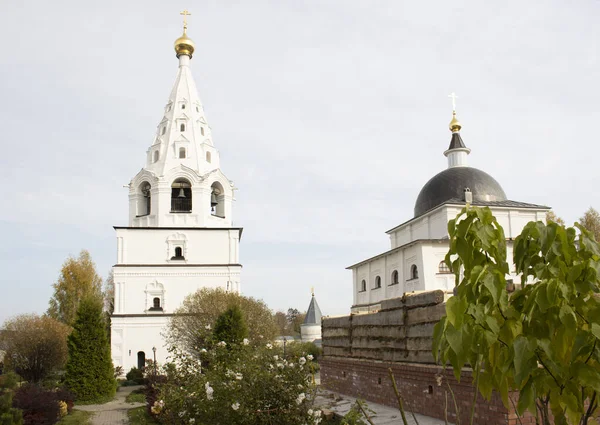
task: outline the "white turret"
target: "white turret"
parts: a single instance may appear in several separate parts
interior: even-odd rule
[[[214,147],[210,128],[205,117],[203,107],[190,68],[190,62],[195,47],[193,41],[187,37],[185,25],[184,34],[175,41],[175,49],[179,62],[179,68],[174,85],[157,128],[153,143],[147,151],[145,167],[131,180],[129,194],[130,204],[129,225],[133,227],[161,227],[165,226],[186,227],[227,227],[232,225],[233,183],[227,179],[220,169],[219,153]]]
[[[450,130],[452,133],[452,138],[448,149],[443,153],[448,159],[448,168],[457,167],[463,167],[468,166],[467,157],[470,152],[470,149],[466,147],[460,135],[460,130],[462,127],[456,116],[456,112],[454,109],[453,113],[453,117],[449,125]]]

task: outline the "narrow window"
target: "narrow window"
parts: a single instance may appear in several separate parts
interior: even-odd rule
[[[210,152],[206,152],[206,161],[209,163],[211,163],[211,154]]]
[[[183,103],[181,109],[185,109],[186,107],[185,103],[184,105]]]
[[[155,152],[154,150],[153,158],[153,162],[157,162],[159,158],[159,152],[157,149]]]
[[[196,106],[196,111],[199,112],[199,108],[200,107]]]
[[[156,297],[153,300],[153,308],[158,310],[159,309],[161,308],[160,303],[160,298]]]
[[[391,279],[391,283],[392,285],[397,284],[399,283],[398,276],[398,271],[396,270],[395,269],[392,273]]]
[[[173,106],[169,105],[167,111],[167,112],[171,111],[171,107]]]
[[[418,269],[416,265],[414,263],[411,267],[411,275],[410,279],[417,279],[419,278],[418,273]]]
[[[183,132],[185,131],[185,125],[186,124],[182,123],[180,125],[180,131]]]
[[[445,262],[446,261],[441,261],[439,264],[438,269],[439,273],[451,273],[451,271],[449,267]]]
[[[163,127],[162,127],[161,131],[161,135],[164,135],[166,131],[166,126],[165,126]]]
[[[175,250],[175,256],[178,257],[183,257],[182,254],[182,248],[180,247],[176,247]]]
[[[366,282],[367,281],[363,280],[362,279],[360,288],[359,292],[365,292],[366,290]]]
[[[376,276],[375,281],[375,286],[374,288],[376,289],[381,288],[381,280],[380,276]]]
[[[179,149],[179,158],[186,158],[186,149],[182,147],[182,148]]]
[[[204,136],[205,134],[204,129],[205,128],[201,127],[201,135]]]

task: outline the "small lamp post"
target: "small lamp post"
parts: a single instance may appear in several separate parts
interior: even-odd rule
[[[156,376],[157,372],[156,357],[156,350],[157,350],[155,346],[153,346],[152,351],[153,351],[154,363],[154,373]]]
[[[284,335],[283,342],[283,355],[285,359],[286,353],[286,345],[287,339]]]

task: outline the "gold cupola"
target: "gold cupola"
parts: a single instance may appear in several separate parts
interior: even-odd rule
[[[451,122],[449,123],[449,127],[450,131],[455,132],[459,132],[462,127],[461,123],[459,121],[456,116],[456,112],[454,109],[453,114],[453,116]]]
[[[187,35],[187,16],[192,14],[185,10],[179,14],[184,15],[183,35],[175,41],[174,46],[175,51],[178,58],[182,55],[187,55],[191,59],[195,49],[195,45],[193,41]]]

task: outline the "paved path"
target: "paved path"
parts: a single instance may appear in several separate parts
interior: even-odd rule
[[[315,405],[319,407],[328,409],[342,416],[346,414],[355,403],[356,399],[349,396],[336,393],[320,388],[319,387],[315,401]],[[401,414],[397,408],[393,408],[370,402],[365,402],[369,409],[373,410],[372,420],[375,425],[393,425],[402,424]],[[419,425],[444,425],[444,421],[418,414],[415,414]],[[407,411],[406,414],[407,420],[410,425],[416,425],[411,413]]]
[[[127,411],[135,407],[144,406],[144,403],[128,403],[124,401],[128,394],[137,389],[142,388],[142,386],[131,386],[129,387],[119,387],[116,394],[115,399],[107,403],[98,405],[87,405],[75,406],[75,409],[91,412],[95,412],[92,418],[92,425],[119,425],[128,424]]]

